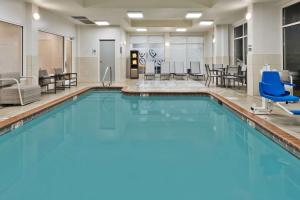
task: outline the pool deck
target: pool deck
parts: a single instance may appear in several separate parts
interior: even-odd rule
[[[270,115],[256,115],[252,114],[250,108],[253,104],[260,105],[260,97],[247,96],[245,88],[237,89],[223,88],[212,86],[209,88],[205,87],[203,82],[189,80],[155,81],[133,80],[128,80],[122,83],[115,83],[110,87],[123,89],[121,90],[128,94],[152,93],[157,94],[196,94],[208,94],[212,96],[234,110],[239,114],[254,122],[265,129],[272,132],[276,133],[274,136],[279,140],[279,144],[282,141],[291,145],[300,151],[300,117],[295,116],[291,116],[274,106],[273,113]],[[43,95],[41,100],[37,102],[24,106],[20,106],[0,107],[0,129],[17,122],[49,108],[77,95],[96,87],[99,88],[103,88],[101,84],[97,83],[82,83],[77,87],[60,91],[56,94],[51,94]],[[300,103],[293,103],[286,106],[290,109],[300,109]]]

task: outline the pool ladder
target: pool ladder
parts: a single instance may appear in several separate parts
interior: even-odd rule
[[[102,79],[102,83],[103,87],[111,86],[112,84],[112,68],[109,66],[108,66],[105,71],[104,75]],[[106,83],[105,79],[108,74],[109,71],[109,80],[107,86]]]

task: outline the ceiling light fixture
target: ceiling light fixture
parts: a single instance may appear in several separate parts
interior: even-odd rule
[[[185,28],[178,28],[177,27],[176,32],[186,32],[188,30]]]
[[[143,12],[127,12],[127,16],[132,19],[141,19],[145,16],[143,16]]]
[[[35,20],[39,20],[40,18],[40,14],[36,12],[34,14],[33,12],[33,17]]]
[[[190,12],[186,14],[186,19],[199,19],[202,15],[202,13],[200,12]]]
[[[252,14],[248,12],[245,16],[246,20],[250,20],[252,18]]]
[[[137,28],[136,31],[139,32],[147,32],[147,29],[145,28]]]
[[[170,42],[165,42],[165,46],[168,47],[170,46]]]
[[[210,26],[214,24],[214,22],[212,21],[201,21],[199,24],[203,26]]]
[[[107,21],[95,21],[95,24],[99,26],[108,26],[111,24]]]

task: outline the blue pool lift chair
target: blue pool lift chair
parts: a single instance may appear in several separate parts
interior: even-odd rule
[[[262,79],[260,83],[259,84],[259,91],[260,95],[262,98],[262,107],[251,107],[251,110],[256,114],[267,114],[271,113],[273,104],[275,104],[286,112],[292,115],[300,115],[300,110],[289,110],[280,103],[284,103],[288,104],[290,102],[299,102],[299,97],[291,95],[290,92],[285,90],[285,84],[289,84],[289,86],[296,86],[289,83],[285,83],[281,82],[280,76],[279,72],[275,71],[263,71],[262,74]]]

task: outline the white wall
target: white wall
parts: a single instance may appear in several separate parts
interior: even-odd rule
[[[9,22],[15,24],[24,26],[26,21],[25,22],[26,11],[26,7],[25,3],[17,2],[19,1],[9,0],[0,0],[0,20],[3,21]]]
[[[253,4],[250,8],[249,6],[249,11],[252,12],[252,18],[249,22],[249,29],[251,32],[248,37],[248,43],[253,45],[253,54],[258,53],[279,54],[282,52],[281,45],[281,30],[280,32],[281,27],[280,22],[281,24],[281,11],[278,6],[274,6],[268,3],[263,4]]]
[[[77,50],[77,46],[76,39],[77,41],[76,29],[76,25],[75,25],[66,19],[57,15],[54,13],[44,9],[39,9],[39,12],[41,16],[41,18],[37,23],[37,29],[43,31],[59,35],[66,37],[73,38],[72,45],[72,71],[76,73],[76,61],[77,53],[76,55]]]
[[[120,27],[96,27],[82,26],[78,28],[78,58],[79,76],[81,82],[99,82],[102,76],[100,73],[100,45],[99,40],[115,40],[115,79],[117,82],[125,80],[126,76],[126,54],[125,50],[126,34]],[[124,49],[121,55],[120,51],[120,46]]]
[[[23,68],[24,74],[30,75],[37,76],[38,72],[37,50],[38,46],[38,30],[42,30],[64,36],[76,38],[76,26],[67,20],[60,16],[55,13],[42,9],[40,9],[36,6],[32,4],[19,1],[15,0],[0,0],[0,20],[19,25],[23,26]],[[76,44],[77,43],[73,42],[73,67],[76,71]],[[32,15],[35,11],[39,12],[42,18],[38,21],[33,20]]]

